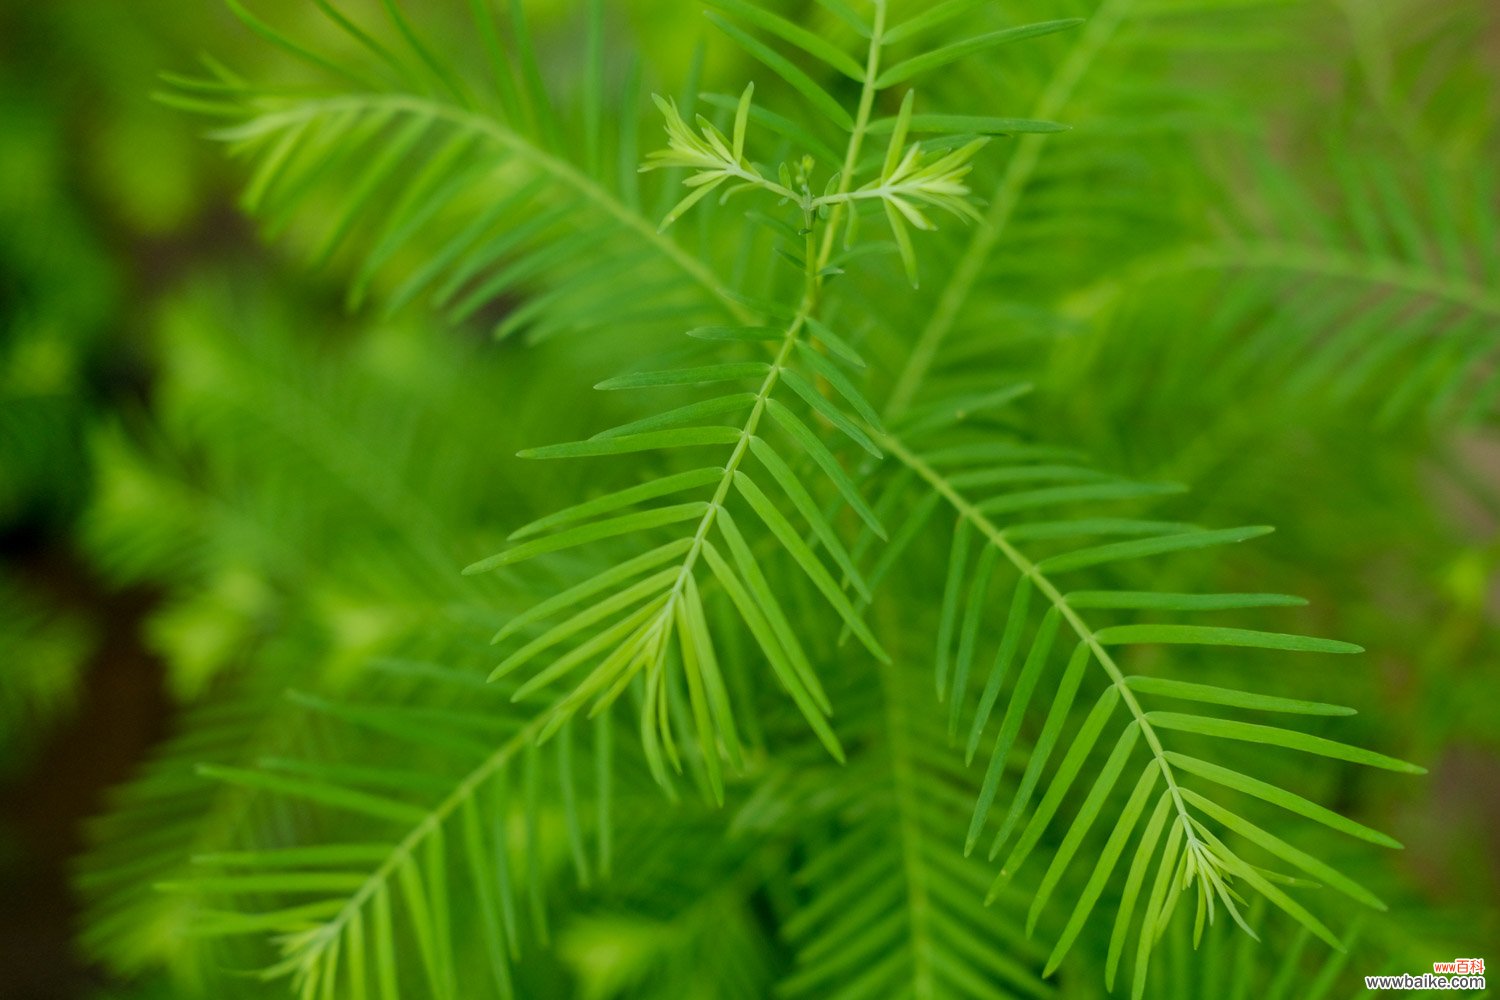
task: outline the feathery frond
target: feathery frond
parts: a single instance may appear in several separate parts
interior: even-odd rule
[[[1240,222],[1220,237],[1143,260],[1132,270],[1079,295],[1075,307],[1080,313],[1106,316],[1114,301],[1144,283],[1194,290],[1218,284],[1213,275],[1223,275],[1240,309],[1224,311],[1214,328],[1234,340],[1201,341],[1192,349],[1217,352],[1217,368],[1242,379],[1252,367],[1292,372],[1280,387],[1281,393],[1327,406],[1371,401],[1375,422],[1388,427],[1415,418],[1434,423],[1446,417],[1469,423],[1489,420],[1500,387],[1493,370],[1494,333],[1500,329],[1500,302],[1490,290],[1500,279],[1500,261],[1482,251],[1499,225],[1494,185],[1480,176],[1455,176],[1438,162],[1427,162],[1407,177],[1389,162],[1339,151],[1331,155],[1330,178],[1339,194],[1311,190],[1304,171],[1294,176],[1282,165],[1262,159],[1249,182],[1237,179],[1234,186],[1258,192],[1256,203],[1241,195],[1239,211],[1257,216]],[[1330,218],[1308,206],[1333,201],[1338,196],[1338,213]]]
[[[320,262],[349,247],[353,259],[350,301],[358,305],[382,279],[391,311],[423,298],[454,321],[466,321],[500,299],[525,297],[496,327],[501,335],[525,328],[534,337],[607,325],[744,315],[711,270],[647,223],[634,177],[637,149],[603,124],[639,115],[638,73],[628,87],[609,87],[595,50],[588,115],[566,130],[536,69],[535,45],[522,4],[512,2],[509,29],[503,31],[488,3],[473,3],[469,33],[482,46],[483,70],[438,62],[430,42],[397,2],[384,4],[397,38],[383,42],[375,25],[361,26],[327,1],[317,6],[353,44],[348,58],[326,58],[233,1],[230,8],[248,27],[312,68],[318,84],[272,91],[213,63],[204,79],[169,74],[164,102],[223,121],[212,134],[255,165],[244,199],[246,208],[266,218],[273,233],[289,228],[313,203],[332,206],[332,223],[313,238],[312,257]],[[604,32],[605,4],[588,4],[587,29],[595,38]]]
[[[886,654],[852,607],[829,567],[802,539],[808,529],[843,572],[855,571],[837,531],[784,457],[816,464],[835,493],[877,532],[883,531],[841,463],[797,411],[823,418],[876,457],[880,453],[856,421],[873,412],[845,373],[801,339],[809,321],[800,311],[784,327],[697,331],[700,337],[780,341],[773,362],[733,362],[629,374],[599,383],[606,390],[720,384],[747,389],[716,396],[599,433],[588,440],[530,449],[523,458],[565,458],[718,447],[729,451],[724,463],[626,488],[547,517],[513,533],[519,544],[468,568],[480,572],[583,544],[624,536],[637,537],[682,523],[692,530],[583,582],[508,624],[497,640],[582,603],[583,608],[524,645],[498,666],[495,677],[506,676],[562,642],[575,645],[520,687],[521,698],[586,667],[590,672],[553,711],[558,725],[588,703],[596,713],[611,704],[638,674],[647,687],[640,720],[647,753],[660,780],[665,781],[667,760],[679,768],[672,731],[690,724],[674,718],[664,693],[680,670],[692,699],[694,729],[717,794],[722,794],[718,772],[720,752],[737,764],[739,752],[730,700],[721,678],[700,592],[709,578],[721,587],[800,710],[836,757],[843,753],[825,720],[831,708],[801,642],[739,524],[741,517],[761,523],[874,657]],[[794,527],[765,491],[770,488],[806,522],[806,529]],[[819,378],[842,390],[847,411],[824,396],[812,384]],[[694,490],[707,499],[661,504],[661,500]],[[704,421],[744,412],[740,426]],[[744,504],[738,517],[728,509],[732,498]],[[786,403],[774,393],[782,386],[791,390]],[[705,567],[710,574],[701,585],[696,576]]]
[[[524,938],[548,935],[544,886],[561,859],[552,830],[561,829],[580,878],[587,879],[596,862],[585,838],[605,820],[611,794],[609,719],[600,720],[588,749],[577,748],[569,730],[545,753],[534,745],[539,721],[526,722],[496,708],[502,703],[473,675],[389,663],[376,668],[457,690],[461,698],[441,708],[299,697],[303,708],[346,726],[399,741],[404,761],[355,766],[341,761],[266,761],[258,769],[204,767],[204,776],[288,802],[293,808],[361,818],[358,841],[326,841],[315,848],[269,844],[196,858],[202,872],[183,887],[212,901],[197,930],[208,937],[251,935],[279,940],[281,956],[261,974],[267,977],[289,975],[303,998],[337,994],[359,998],[413,988],[435,997],[471,995],[477,986],[466,956],[483,954],[493,989],[501,996],[515,996],[511,966]],[[578,788],[573,754],[598,755],[597,783],[585,793]],[[602,846],[596,863],[607,868],[610,857]],[[249,899],[275,900],[252,908]]]
[[[1407,773],[1424,773],[1414,765],[1303,731],[1215,714],[1144,707],[1157,698],[1196,705],[1317,717],[1351,714],[1351,709],[1129,672],[1119,663],[1117,646],[1186,645],[1329,653],[1359,652],[1349,643],[1236,627],[1144,621],[1098,627],[1084,612],[1193,612],[1296,605],[1298,600],[1275,594],[1188,594],[1125,590],[1066,591],[1055,579],[1079,570],[1238,542],[1266,533],[1264,528],[1209,530],[1179,523],[1104,516],[1057,517],[1055,508],[1162,496],[1178,488],[1103,476],[1077,466],[1049,464],[1051,456],[1015,446],[937,453],[931,461],[890,437],[885,448],[915,472],[957,515],[942,609],[936,667],[938,693],[950,701],[949,735],[956,739],[977,682],[978,636],[998,567],[1015,576],[1005,626],[968,729],[965,756],[973,759],[1006,685],[1010,687],[964,847],[970,853],[996,821],[988,853],[993,861],[1008,847],[994,888],[1012,878],[1059,816],[1063,801],[1099,750],[1119,707],[1125,723],[1064,834],[1031,904],[1026,925],[1032,929],[1124,777],[1139,774],[1068,921],[1048,960],[1049,972],[1063,959],[1108,883],[1134,830],[1147,817],[1118,909],[1106,975],[1111,984],[1130,935],[1139,894],[1146,889],[1146,907],[1136,932],[1133,996],[1142,996],[1152,949],[1182,892],[1196,892],[1198,934],[1219,906],[1249,933],[1239,887],[1255,890],[1336,948],[1338,943],[1322,922],[1276,884],[1279,880],[1228,847],[1208,821],[1245,839],[1274,858],[1370,906],[1382,906],[1366,889],[1190,785],[1184,776],[1249,796],[1381,846],[1399,846],[1394,840],[1282,788],[1230,767],[1167,748],[1167,740],[1183,734],[1284,749]],[[993,811],[1021,728],[1060,639],[1075,642],[1048,704],[1042,729],[1003,811]],[[1107,682],[1069,741],[1063,735],[1093,664]],[[1022,549],[1081,538],[1090,543],[1036,557]],[[1149,752],[1144,766],[1133,772],[1130,760],[1138,744]],[[1060,754],[1049,778],[1043,776],[1055,752]]]

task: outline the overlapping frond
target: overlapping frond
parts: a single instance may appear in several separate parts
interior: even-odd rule
[[[1184,335],[1185,353],[1213,354],[1218,381],[1237,379],[1242,385],[1257,371],[1291,373],[1277,379],[1279,393],[1322,406],[1371,405],[1375,422],[1388,426],[1416,420],[1474,422],[1491,419],[1500,390],[1494,351],[1500,324],[1500,299],[1491,291],[1500,279],[1500,259],[1491,250],[1500,221],[1493,182],[1479,175],[1456,175],[1434,160],[1405,171],[1392,161],[1336,150],[1331,155],[1327,190],[1281,164],[1262,159],[1250,182],[1234,181],[1236,187],[1256,194],[1225,197],[1243,215],[1223,237],[1168,252],[1079,296],[1080,311],[1097,313],[1125,292],[1176,286],[1191,295],[1223,289],[1231,302],[1208,328],[1216,338]],[[1113,323],[1117,329],[1134,321],[1129,308]],[[1329,214],[1312,207],[1337,202],[1338,210]]]
[[[156,583],[165,594],[146,631],[149,643],[169,663],[171,688],[184,701],[201,702],[138,777],[111,796],[107,814],[93,827],[80,881],[88,902],[86,948],[113,968],[135,974],[167,962],[186,978],[220,965],[244,969],[258,959],[253,950],[187,948],[200,907],[194,894],[161,895],[156,882],[189,883],[201,872],[189,862],[194,854],[243,848],[237,839],[271,831],[288,840],[319,836],[296,823],[280,800],[200,777],[196,765],[252,769],[261,757],[287,757],[307,752],[302,716],[281,698],[287,685],[324,695],[361,671],[374,651],[447,658],[495,620],[490,600],[482,608],[456,577],[457,551],[471,542],[488,484],[467,458],[493,442],[488,428],[454,419],[482,412],[484,396],[454,379],[495,370],[458,345],[406,340],[396,329],[349,352],[313,349],[292,336],[290,319],[212,288],[168,308],[160,334],[169,362],[156,384],[156,425],[97,435],[99,488],[84,536],[95,566],[113,580]],[[232,331],[214,318],[229,311],[240,317]]]
[[[1268,931],[1263,941],[1239,933],[1227,922],[1206,928],[1196,941],[1184,922],[1176,922],[1161,936],[1159,961],[1162,969],[1153,984],[1153,996],[1166,1000],[1187,1000],[1191,997],[1215,996],[1233,1000],[1248,1000],[1253,997],[1269,1000],[1322,1000],[1343,994],[1339,988],[1350,970],[1366,971],[1372,966],[1353,963],[1354,954],[1366,955],[1366,949],[1359,949],[1361,928],[1358,920],[1341,936],[1349,950],[1328,949],[1304,927],[1289,929],[1278,925],[1260,898],[1251,902],[1247,918]]]
[[[118,426],[94,437],[99,487],[82,536],[96,565],[115,582],[166,581],[166,604],[151,628],[150,641],[172,666],[172,688],[185,698],[198,697],[215,678],[246,663],[275,623],[273,639],[333,647],[354,660],[404,636],[440,631],[451,616],[494,620],[454,570],[477,534],[489,495],[488,475],[468,458],[494,440],[488,429],[470,418],[502,410],[472,379],[498,370],[498,361],[455,343],[433,343],[425,331],[396,328],[346,351],[311,347],[291,332],[296,320],[264,308],[248,289],[208,286],[165,309],[159,335],[174,361],[157,383],[155,426]],[[233,326],[216,319],[221,311],[239,315]]]
[[[539,662],[540,666],[516,693],[520,698],[567,681],[573,688],[553,709],[545,734],[585,707],[596,713],[615,701],[638,676],[645,688],[639,716],[647,754],[659,779],[666,782],[668,762],[681,771],[676,732],[691,732],[715,796],[722,798],[721,754],[737,766],[741,757],[731,696],[719,666],[702,591],[711,585],[723,591],[786,691],[832,753],[843,754],[826,718],[832,709],[781,594],[772,585],[747,531],[753,523],[778,547],[875,658],[887,655],[839,585],[842,573],[861,591],[865,586],[834,524],[810,489],[832,493],[877,533],[884,532],[847,469],[810,423],[822,419],[873,457],[881,454],[862,426],[875,415],[849,374],[858,357],[835,333],[800,312],[777,327],[704,328],[689,333],[700,340],[777,344],[773,361],[732,361],[626,374],[602,382],[597,388],[646,390],[699,385],[723,386],[717,394],[602,432],[586,440],[529,449],[523,458],[568,458],[716,449],[720,461],[612,492],[542,518],[511,535],[517,544],[468,568],[477,573],[583,545],[618,538],[657,539],[643,551],[585,579],[509,621],[496,640],[528,636],[494,671],[497,679]],[[792,464],[809,465],[820,472],[817,484],[796,473]],[[816,388],[818,381],[832,387],[837,402]]]
[[[1415,774],[1423,769],[1304,730],[1266,722],[1282,714],[1315,717],[1350,715],[1349,709],[1260,693],[1134,672],[1120,660],[1121,647],[1184,645],[1330,653],[1358,652],[1347,643],[1247,628],[1159,621],[1158,616],[1300,604],[1283,595],[1167,593],[1125,589],[1066,590],[1068,575],[1251,539],[1267,528],[1205,529],[1177,522],[1115,516],[1108,504],[1176,493],[1180,488],[1103,475],[1052,449],[995,441],[941,446],[927,458],[891,437],[885,447],[924,482],[956,516],[939,627],[936,672],[937,692],[950,703],[948,729],[973,759],[1000,703],[1004,705],[966,839],[966,853],[989,839],[988,856],[1003,859],[994,886],[1003,887],[1054,828],[1061,837],[1032,902],[1027,927],[1033,926],[1075,864],[1090,874],[1047,964],[1055,970],[1099,901],[1136,830],[1141,829],[1116,916],[1106,976],[1112,983],[1127,945],[1134,951],[1133,995],[1144,992],[1151,951],[1183,893],[1196,895],[1198,932],[1220,910],[1253,934],[1242,913],[1245,891],[1258,892],[1330,944],[1338,945],[1324,924],[1281,886],[1283,878],[1244,858],[1264,855],[1367,905],[1382,905],[1360,886],[1222,802],[1224,791],[1238,793],[1376,844],[1399,847],[1392,839],[1242,769],[1233,746],[1244,743]],[[1024,720],[1045,705],[1044,720],[1020,773],[1007,780]],[[983,626],[994,614],[993,594],[1008,611],[987,672],[981,677]],[[1091,867],[1080,848],[1103,816],[1110,836]],[[1060,811],[1075,787],[1084,797],[1070,818]],[[922,502],[909,516],[930,521],[934,506]],[[1099,691],[1081,722],[1074,715],[1088,702],[1090,689]]]
[[[1008,346],[1032,364],[1032,349],[1077,325],[1077,318],[1058,314],[1057,303],[1077,291],[1079,271],[1111,272],[1128,262],[1172,246],[1202,221],[1195,196],[1206,187],[1191,158],[1182,155],[1187,134],[1233,134],[1253,126],[1240,93],[1217,76],[1195,75],[1190,85],[1176,83],[1170,39],[1215,39],[1216,59],[1193,64],[1212,74],[1233,66],[1265,73],[1267,53],[1255,32],[1268,24],[1281,31],[1294,18],[1265,18],[1269,3],[1221,0],[1163,3],[1146,0],[1081,0],[1033,4],[1030,10],[1050,16],[1074,15],[1084,20],[1076,29],[1006,51],[1004,61],[975,60],[960,64],[927,95],[929,99],[988,92],[1020,93],[1022,123],[992,162],[968,179],[983,205],[981,222],[954,239],[934,240],[923,265],[936,294],[909,305],[885,303],[859,319],[872,327],[876,355],[894,378],[893,411],[907,407],[930,372],[962,372],[977,363],[994,366]],[[1001,15],[981,9],[970,16],[997,21]],[[1056,137],[1057,121],[1074,130]]]
[[[1441,19],[1414,5],[1389,4],[1379,10],[1346,2],[1335,6],[1317,30],[1348,38],[1350,49],[1336,79],[1352,99],[1333,118],[1289,119],[1285,141],[1267,145],[1262,128],[1232,130],[1213,144],[1189,177],[1171,177],[1170,189],[1192,197],[1140,213],[1129,228],[1134,247],[1106,255],[1094,281],[1061,292],[1055,323],[1064,331],[1090,330],[1103,349],[1062,350],[1073,378],[1128,364],[1187,376],[1171,394],[1184,401],[1253,393],[1297,404],[1309,413],[1368,412],[1383,428],[1487,421],[1493,414],[1496,386],[1492,346],[1500,316],[1490,289],[1497,277],[1492,235],[1497,226],[1494,178],[1469,166],[1473,149],[1493,140],[1466,100],[1473,68],[1465,57],[1429,63],[1430,47],[1470,29],[1471,13],[1456,7]],[[1136,332],[1145,324],[1157,334],[1147,349]],[[1089,146],[1086,140],[1049,154],[1049,160]],[[1191,215],[1171,215],[1173,205],[1196,205]],[[1147,189],[1144,174],[1131,184],[1132,193]]]
[[[380,687],[381,675],[424,687],[425,698],[332,700],[296,694],[293,700],[335,732],[324,737],[338,745],[352,732],[367,737],[359,744],[384,751],[374,759],[271,758],[250,767],[202,766],[201,775],[273,802],[289,814],[291,827],[321,830],[316,844],[264,835],[234,848],[198,855],[192,877],[163,888],[192,894],[196,907],[196,933],[209,938],[246,936],[276,943],[279,954],[260,974],[267,978],[291,976],[298,995],[362,998],[411,991],[435,997],[515,994],[512,966],[525,940],[547,937],[546,885],[570,862],[582,881],[610,865],[608,822],[613,794],[611,720],[602,719],[583,737],[568,726],[545,751],[534,742],[540,723],[506,709],[502,691],[487,686],[480,677],[451,667],[401,661],[374,663],[365,687]]]
[[[1262,898],[1250,901],[1247,918],[1265,933],[1258,942],[1226,922],[1206,928],[1197,940],[1185,921],[1175,922],[1162,936],[1159,955],[1160,973],[1153,979],[1151,996],[1165,1000],[1196,1000],[1207,996],[1228,1000],[1326,1000],[1347,996],[1352,982],[1361,990],[1363,975],[1407,976],[1431,967],[1426,955],[1462,951],[1463,930],[1441,912],[1411,901],[1386,913],[1359,912],[1338,921],[1343,949],[1331,949],[1305,927],[1272,910]]]
[[[524,329],[534,338],[571,330],[743,314],[705,262],[658,233],[641,201],[634,127],[643,99],[639,69],[613,74],[603,51],[608,12],[599,0],[584,4],[589,67],[581,116],[570,122],[555,109],[537,67],[537,51],[521,3],[512,3],[504,28],[489,3],[472,3],[468,22],[448,26],[473,42],[468,56],[439,55],[406,4],[385,3],[386,23],[361,24],[326,0],[318,3],[336,43],[328,57],[232,0],[229,7],[250,28],[312,69],[316,83],[280,90],[247,80],[212,62],[204,79],[169,74],[166,102],[222,120],[213,134],[254,165],[243,203],[278,233],[323,208],[328,221],[305,240],[319,263],[346,249],[352,262],[351,302],[359,303],[378,285],[391,310],[423,299],[454,321],[469,320],[501,300],[513,306],[495,324],[500,335]]]
[[[842,3],[829,6],[836,20],[843,23],[835,30],[831,24],[827,36],[856,40],[864,58],[853,57],[845,48],[749,0],[710,0],[710,20],[752,57],[765,66],[800,96],[805,110],[814,112],[827,132],[855,132],[866,128],[857,112],[852,112],[829,91],[829,78],[843,77],[861,84],[871,102],[879,92],[912,81],[974,54],[1077,26],[1079,19],[1048,20],[1011,26],[991,32],[971,36],[962,30],[962,10],[950,5],[936,11],[895,10],[884,0],[859,10]],[[956,37],[935,45],[929,32],[945,25]],[[798,64],[809,57],[813,62],[812,73]],[[795,55],[791,59],[777,46],[790,46]],[[790,125],[798,118],[776,116]],[[765,34],[777,40],[775,45],[764,39]],[[759,31],[759,35],[746,30],[745,24]]]
[[[767,837],[726,835],[726,811],[685,803],[673,810],[645,809],[620,816],[614,826],[615,852],[621,860],[611,876],[557,924],[555,951],[575,975],[575,995],[590,1000],[668,1000],[677,996],[709,1000],[752,1000],[769,995],[785,957],[771,930],[758,914],[769,886],[783,886],[784,845]]]
[[[796,966],[779,986],[788,998],[991,998],[1052,996],[1054,990],[1038,976],[1045,949],[1025,937],[1022,925],[1024,893],[1008,892],[994,905],[985,906],[986,865],[961,855],[952,833],[962,823],[975,787],[958,753],[945,745],[942,714],[926,689],[926,673],[917,660],[880,666],[877,683],[862,683],[858,691],[845,690],[849,741],[861,748],[838,772],[819,769],[810,774],[832,814],[830,831],[818,826],[804,833],[807,860],[796,876],[800,904],[783,926],[797,957]]]

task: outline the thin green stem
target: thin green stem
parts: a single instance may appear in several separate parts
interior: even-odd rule
[[[757,171],[747,170],[737,164],[725,161],[714,160],[695,164],[690,167],[703,171],[705,176],[712,176],[715,172],[739,179],[746,184],[752,185],[778,197],[800,204],[804,202],[803,196],[779,183],[766,178]]]
[[[886,0],[875,0],[874,22],[870,39],[860,97],[854,124],[847,147],[837,189],[839,195],[847,194],[851,189],[864,138],[867,131],[877,89],[875,82],[878,76],[886,26]],[[832,206],[821,250],[817,259],[817,271],[825,268],[831,258],[844,206],[841,201]]]

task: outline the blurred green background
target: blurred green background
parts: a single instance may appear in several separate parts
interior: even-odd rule
[[[203,123],[152,101],[160,70],[190,68],[204,50],[252,75],[277,60],[218,3],[174,0],[25,3],[0,1],[0,879],[0,995],[8,999],[112,996],[131,959],[79,947],[80,906],[71,883],[87,820],[174,727],[174,719],[267,643],[316,646],[337,663],[380,645],[392,619],[338,543],[339,502],[304,495],[303,456],[226,445],[254,437],[234,424],[248,412],[282,413],[297,434],[316,424],[296,414],[297,401],[346,391],[348,415],[404,399],[441,427],[445,408],[496,405],[464,394],[508,379],[480,331],[350,312],[338,270],[308,273],[297,233],[268,242],[236,206],[243,170],[202,137]],[[1432,776],[1384,807],[1407,850],[1398,862],[1403,893],[1452,924],[1492,931],[1500,873],[1500,683],[1495,667],[1500,529],[1500,443],[1491,420],[1399,440],[1378,462],[1361,412],[1314,416],[1274,438],[1215,424],[1216,450],[1181,442],[1198,374],[1189,332],[1178,371],[1155,368],[1151,385],[1118,383],[1087,412],[1060,406],[1056,421],[1145,467],[1158,465],[1260,512],[1286,498],[1256,494],[1258,462],[1305,462],[1324,496],[1347,495],[1346,509],[1316,509],[1291,497],[1272,559],[1301,571],[1322,606],[1342,606],[1335,630],[1376,651],[1364,664],[1387,703],[1362,742],[1423,760]],[[1315,55],[1329,74],[1352,72],[1373,50],[1391,74],[1422,73],[1422,58],[1463,64],[1418,107],[1386,116],[1434,157],[1492,173],[1500,33],[1494,3],[1433,0],[1403,6],[1395,24],[1413,26],[1423,58],[1341,28]],[[337,479],[384,484],[388,521],[407,521],[400,490],[441,481],[443,508],[419,516],[490,531],[514,520],[486,486],[487,469],[432,463],[335,470]],[[631,3],[619,23],[639,25],[653,79],[680,81],[703,30],[689,3]],[[534,4],[539,23],[554,27],[549,69],[566,81],[570,48],[560,4]],[[1047,359],[1061,381],[1091,368],[1105,350],[1082,338]],[[1184,386],[1170,413],[1153,408],[1152,397],[1174,377]],[[1310,124],[1291,114],[1274,144],[1295,146]],[[1116,322],[1170,328],[1146,303]],[[306,4],[280,0],[257,9],[293,21]],[[511,483],[504,503],[527,509],[525,483]],[[1459,217],[1497,213],[1490,193]],[[422,557],[452,567],[451,545]],[[1339,101],[1310,94],[1308,115]],[[288,609],[292,592],[315,609]],[[1129,358],[1130,339],[1109,349]]]

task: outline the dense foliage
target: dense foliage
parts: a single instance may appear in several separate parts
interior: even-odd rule
[[[165,71],[155,96],[172,127],[204,129],[231,154],[244,208],[283,257],[259,266],[198,264],[152,303],[149,388],[110,396],[89,387],[100,331],[128,300],[83,225],[63,265],[22,237],[6,243],[25,303],[7,330],[0,513],[18,524],[48,511],[101,580],[160,594],[144,628],[181,710],[173,733],[101,809],[78,867],[83,949],[144,996],[347,997],[1309,997],[1354,995],[1365,972],[1418,972],[1496,941],[1494,832],[1430,828],[1465,803],[1461,762],[1495,773],[1492,643],[1500,263],[1496,68],[1478,39],[1500,29],[1485,3],[1283,3],[1276,0],[845,0],[678,3],[228,3],[196,72]],[[93,633],[86,620],[2,580],[4,752],[18,758],[70,701]],[[195,209],[149,193],[134,210],[170,229]],[[17,117],[6,156],[48,147]]]

